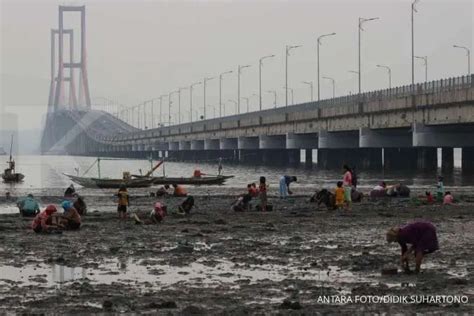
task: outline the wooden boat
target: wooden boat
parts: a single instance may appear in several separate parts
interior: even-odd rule
[[[218,176],[196,177],[169,177],[165,176],[159,177],[152,177],[148,178],[141,176],[133,175],[137,179],[152,179],[154,185],[162,185],[167,184],[171,185],[175,184],[180,185],[222,185],[226,180],[235,177],[232,175],[225,176],[223,175]]]
[[[88,188],[120,188],[123,184],[128,188],[141,188],[150,187],[153,183],[153,179],[147,177],[147,178],[136,179],[131,177],[129,172],[123,172],[123,176],[122,179],[104,178],[101,177],[100,166],[100,162],[103,160],[116,160],[118,159],[106,158],[97,158],[94,162],[84,173],[82,177],[78,175],[76,176],[65,174],[68,177],[74,182]],[[95,164],[97,164],[98,177],[84,177]]]
[[[222,175],[212,176],[190,177],[168,177],[164,175],[160,177],[156,177],[152,176],[153,172],[159,167],[163,164],[163,174],[164,172],[164,158],[154,166],[153,165],[152,161],[149,161],[152,163],[152,167],[146,174],[142,175],[132,175],[133,178],[138,179],[152,179],[154,185],[162,185],[167,184],[171,185],[175,184],[180,185],[222,185],[226,180],[235,177],[232,175],[226,176]]]
[[[153,179],[149,178],[139,179],[120,179],[98,178],[94,178],[82,177],[65,174],[68,177],[74,182],[84,187],[91,188],[120,188],[121,185],[125,185],[128,188],[141,188],[150,187],[153,183]]]
[[[24,178],[24,175],[20,173],[16,173],[15,170],[15,162],[12,157],[13,136],[12,134],[11,141],[10,154],[10,158],[8,162],[7,162],[9,167],[8,168],[4,170],[4,172],[1,176],[4,182],[11,183],[21,182]]]

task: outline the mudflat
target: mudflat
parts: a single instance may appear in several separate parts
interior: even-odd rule
[[[67,231],[60,234],[36,234],[26,227],[31,222],[14,214],[0,214],[0,312],[61,314],[70,313],[156,313],[184,315],[197,314],[292,314],[384,312],[389,313],[470,313],[473,309],[474,289],[472,281],[474,246],[473,200],[467,198],[452,206],[422,205],[410,199],[367,201],[354,205],[352,214],[315,207],[307,197],[295,197],[285,200],[270,198],[275,211],[239,213],[230,212],[231,196],[196,196],[196,207],[188,217],[170,215],[159,225],[137,225],[131,220],[120,222],[115,214],[113,201],[93,196],[85,197],[90,209],[80,231]],[[386,244],[385,233],[389,227],[404,224],[416,219],[425,219],[435,223],[441,250],[426,256],[419,275],[396,272],[392,269],[398,267],[400,250],[398,244]],[[468,297],[468,303],[440,301],[411,302],[406,304],[396,303],[345,302],[340,300],[368,295],[377,296],[447,295]],[[132,200],[132,211],[148,212],[157,198],[142,197]],[[172,212],[183,199],[167,198],[162,200]],[[8,202],[0,202],[1,209]],[[329,297],[331,302],[323,301]]]

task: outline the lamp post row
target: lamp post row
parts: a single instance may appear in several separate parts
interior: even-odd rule
[[[411,4],[411,34],[412,84],[415,83],[414,63],[415,59],[419,59],[423,60],[425,71],[425,81],[428,81],[428,56],[415,56],[415,36],[414,15],[418,12],[416,6],[420,0],[414,0]],[[358,71],[351,70],[349,72],[357,74],[358,78],[358,92],[361,93],[362,89],[362,59],[361,52],[363,27],[365,23],[380,19],[377,17],[367,18],[359,17],[358,22]],[[286,45],[285,54],[285,106],[288,106],[288,91],[292,92],[292,103],[294,102],[293,98],[294,90],[288,87],[289,65],[289,57],[292,50],[301,47],[301,45]],[[241,114],[240,100],[243,99],[247,101],[247,111],[249,111],[249,97],[241,97],[241,81],[240,77],[243,69],[252,65],[239,65],[237,69],[237,100],[228,100],[236,104],[236,113]],[[189,86],[190,94],[190,122],[193,121],[192,101],[193,89],[196,85],[203,84],[204,100],[203,112],[203,117],[207,119],[206,112],[206,90],[207,82],[216,77],[205,77],[203,81],[194,83]],[[323,38],[336,35],[336,33],[332,33],[324,34],[317,37],[317,99],[320,100],[320,48]],[[177,122],[181,124],[181,91],[188,88],[181,88],[168,94],[168,123],[171,124],[171,106],[172,102],[171,97],[173,93],[178,93],[178,115]],[[259,58],[259,95],[254,94],[258,99],[259,109],[262,110],[262,76],[263,60],[275,57],[275,55],[268,55]],[[223,76],[234,71],[227,71],[219,74],[219,116],[225,115],[225,108],[222,101],[222,88]],[[155,98],[144,102],[137,106],[139,111],[142,104],[146,112],[146,104],[151,101],[151,125],[155,124],[153,111]],[[464,46],[453,45],[454,48],[465,49],[467,56],[467,61],[468,75],[471,75],[470,60],[470,49]],[[388,74],[388,87],[392,88],[392,70],[389,66],[379,64],[375,67],[386,69]],[[307,81],[302,82],[310,87],[311,102],[313,99],[313,82]],[[335,97],[335,79],[323,76],[323,79],[331,80],[333,87],[333,97]],[[275,90],[271,90],[266,92],[274,94],[274,107],[276,107],[277,101],[277,94]],[[160,125],[162,116],[162,99],[165,95],[158,97],[160,101]],[[143,119],[143,125],[146,126],[146,115],[144,112]],[[137,119],[137,125],[140,125],[140,117],[138,112]],[[132,109],[131,113],[133,122],[134,117],[134,113]]]

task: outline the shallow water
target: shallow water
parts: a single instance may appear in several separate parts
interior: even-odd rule
[[[26,175],[23,183],[15,184],[0,183],[0,192],[8,190],[14,195],[20,195],[31,192],[41,195],[60,195],[71,182],[64,174],[83,174],[97,159],[92,157],[64,156],[16,156],[17,171]],[[297,176],[299,182],[291,185],[296,191],[300,190],[304,191],[312,190],[316,187],[334,187],[336,182],[340,180],[342,171],[326,170],[320,170],[315,167],[310,169],[303,167],[285,167],[251,166],[232,164],[224,165],[224,174],[230,174],[236,176],[227,181],[224,186],[196,187],[198,193],[225,194],[227,189],[245,188],[248,183],[258,181],[259,176],[266,176],[271,189],[277,190],[279,177],[284,174]],[[436,180],[436,174],[413,171],[405,172],[363,171],[358,173],[359,183],[360,188],[370,188],[383,179],[388,183],[403,182],[413,187],[433,190]],[[100,163],[102,177],[121,178],[123,171],[129,171],[138,175],[140,168],[143,173],[150,169],[150,162],[145,160],[119,159],[121,160],[105,160]],[[205,173],[212,175],[217,173],[217,163],[202,163],[166,162],[164,168],[160,167],[155,175],[162,175],[163,171],[170,176],[191,176],[194,169],[199,168]],[[445,175],[445,185],[453,187],[468,186],[474,186],[474,177],[463,174],[456,168],[452,175]],[[83,195],[109,195],[116,190],[84,189],[80,190]],[[85,176],[95,177],[99,174],[95,164]],[[147,192],[151,189],[137,189],[136,192]]]
[[[263,264],[259,265],[249,264],[238,264],[222,259],[216,261],[208,262],[203,258],[184,267],[172,266],[158,262],[154,259],[146,259],[137,261],[129,260],[125,262],[112,258],[100,264],[95,268],[72,267],[56,264],[49,265],[42,263],[25,265],[21,267],[10,265],[0,265],[0,283],[7,284],[14,282],[19,286],[25,286],[39,284],[49,287],[53,286],[60,287],[63,283],[80,280],[98,284],[111,284],[117,282],[129,283],[138,282],[153,287],[170,286],[182,283],[210,287],[218,286],[224,284],[244,282],[252,284],[266,279],[279,282],[285,279],[314,280],[328,284],[351,283],[365,281],[348,270],[342,270],[335,266],[331,266],[326,270],[320,270],[312,268],[307,269],[297,265]]]

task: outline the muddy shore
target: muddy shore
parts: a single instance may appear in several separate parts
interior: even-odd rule
[[[284,201],[271,198],[276,211],[265,213],[234,213],[229,210],[232,197],[200,195],[196,199],[197,206],[190,217],[169,216],[160,225],[135,225],[132,221],[120,222],[116,217],[112,200],[105,197],[86,197],[90,212],[84,219],[81,231],[52,235],[39,235],[26,228],[29,222],[15,214],[0,214],[0,312],[61,314],[70,313],[137,313],[182,315],[199,314],[296,314],[372,312],[403,313],[469,313],[473,311],[474,288],[472,283],[474,238],[473,201],[468,197],[453,206],[422,205],[412,200],[365,201],[354,206],[352,216],[339,211],[319,210],[304,195]],[[420,275],[381,275],[382,268],[398,264],[399,246],[386,244],[384,235],[387,228],[421,218],[432,221],[438,228],[440,250],[426,258]],[[466,295],[470,301],[466,304],[432,303],[408,304],[323,304],[317,300],[325,295]],[[132,210],[148,211],[156,198],[143,196],[133,200]],[[163,201],[173,210],[183,200],[178,198],[168,198]],[[58,197],[48,197],[42,202],[55,202]],[[0,209],[10,204],[2,199]]]

